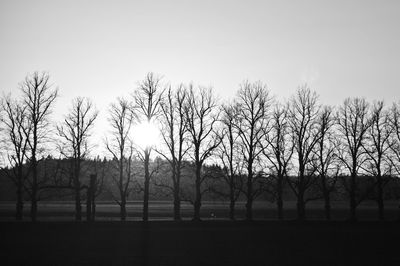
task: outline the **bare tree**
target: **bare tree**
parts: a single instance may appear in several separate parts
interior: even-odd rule
[[[379,209],[378,216],[379,220],[384,220],[384,187],[390,179],[388,177],[390,169],[390,163],[389,154],[391,146],[390,139],[393,128],[390,124],[390,115],[388,111],[386,111],[383,101],[379,101],[372,104],[371,115],[371,125],[366,134],[367,141],[363,145],[368,157],[367,166],[365,170],[370,174],[375,177],[376,181],[375,187],[377,191],[376,200]]]
[[[195,189],[194,212],[193,220],[197,221],[200,220],[201,197],[204,192],[202,189],[202,184],[207,177],[207,175],[202,174],[202,168],[205,160],[211,156],[219,144],[221,140],[217,137],[216,126],[219,117],[216,113],[217,104],[212,89],[200,88],[196,94],[192,85],[191,85],[188,92],[187,100],[185,106],[185,113],[188,130],[190,137],[190,141],[192,145],[192,156],[195,166]]]
[[[306,197],[306,193],[307,191],[315,181],[313,168],[311,164],[312,160],[312,153],[320,137],[318,128],[317,119],[320,108],[317,102],[318,98],[317,94],[306,85],[304,85],[297,90],[295,96],[293,96],[290,102],[289,113],[289,122],[293,139],[298,171],[297,176],[294,180],[288,178],[288,183],[295,194],[297,198],[297,209],[298,219],[303,220],[305,217],[305,206],[308,201],[315,199],[314,197]]]
[[[337,177],[341,169],[337,154],[337,139],[335,135],[335,126],[336,120],[333,113],[333,109],[328,106],[324,106],[317,118],[317,121],[319,136],[314,153],[314,160],[312,160],[313,164],[319,179],[319,183],[324,201],[325,215],[326,220],[331,220],[331,194],[335,188]]]
[[[349,192],[350,200],[350,220],[356,220],[356,207],[361,201],[359,199],[357,203],[358,194],[357,177],[367,158],[363,146],[366,141],[366,133],[371,124],[371,120],[369,116],[369,105],[365,99],[357,98],[347,98],[339,109],[337,117],[339,127],[339,131],[343,144],[339,153],[339,158],[350,173],[350,183],[348,186],[345,180],[345,189]]]
[[[117,164],[117,168],[118,176],[111,174],[113,180],[119,191],[119,199],[115,198],[115,200],[120,207],[120,216],[121,220],[125,220],[127,215],[126,208],[126,202],[131,190],[132,176],[132,172],[131,165],[133,153],[133,147],[130,136],[132,126],[136,117],[135,113],[134,113],[130,103],[126,100],[118,97],[117,103],[111,104],[109,121],[113,130],[111,132],[112,138],[110,141],[106,140],[106,147],[113,157],[113,158]]]
[[[188,131],[185,116],[185,111],[184,109],[188,94],[183,85],[180,85],[176,91],[169,88],[165,99],[161,104],[161,118],[162,130],[161,134],[167,149],[166,151],[157,151],[169,164],[171,171],[171,176],[172,186],[167,182],[159,182],[157,185],[168,189],[172,192],[174,200],[174,220],[180,220],[181,216],[180,212],[181,206],[181,182],[183,163],[184,157],[187,153],[190,146],[186,144]]]
[[[390,125],[392,129],[392,133],[390,139],[390,154],[389,158],[390,162],[390,173],[392,176],[399,177],[400,175],[400,100],[399,102],[395,102],[390,109]],[[398,215],[398,219],[400,220],[400,212]],[[399,209],[400,211],[400,207],[399,205]]]
[[[23,214],[23,194],[28,171],[24,165],[26,162],[28,147],[28,140],[27,136],[29,136],[31,129],[31,124],[27,117],[26,107],[25,107],[19,102],[12,99],[10,95],[4,97],[1,102],[2,110],[5,114],[3,121],[6,137],[5,141],[10,172],[8,168],[2,168],[6,174],[16,186],[16,194],[17,198],[16,207],[16,220],[22,220]]]
[[[48,82],[50,77],[48,73],[42,73],[34,72],[33,74],[27,76],[20,86],[22,92],[23,102],[25,106],[27,118],[30,122],[32,127],[30,131],[25,133],[28,140],[30,159],[30,166],[32,178],[30,181],[30,187],[31,209],[30,213],[32,221],[36,221],[37,215],[37,207],[39,186],[38,177],[38,156],[45,147],[44,146],[45,142],[49,139],[49,122],[48,118],[51,113],[51,109],[58,95],[58,90],[52,88],[52,85]]]
[[[254,199],[262,192],[258,189],[254,189],[254,184],[257,180],[255,173],[257,161],[259,160],[263,150],[263,146],[262,143],[264,138],[265,130],[268,126],[268,111],[271,101],[270,94],[266,86],[261,82],[252,83],[245,81],[241,86],[237,94],[238,105],[237,122],[235,126],[239,133],[239,137],[241,141],[241,151],[247,173],[246,189],[245,194],[247,199],[246,206],[246,219],[252,220],[252,208]]]
[[[77,97],[72,102],[72,108],[61,125],[57,126],[58,134],[62,139],[62,143],[60,149],[62,154],[67,158],[71,160],[72,168],[72,182],[75,195],[75,220],[82,220],[81,205],[81,190],[85,188],[82,183],[82,161],[88,156],[89,148],[88,141],[91,135],[91,130],[98,115],[98,111],[94,109],[92,102],[87,98]]]
[[[135,109],[137,109],[138,118],[140,122],[145,122],[150,123],[154,120],[159,116],[161,111],[160,107],[162,99],[163,92],[161,87],[161,78],[156,76],[154,73],[148,73],[143,81],[139,82],[139,86],[134,93]],[[151,173],[149,169],[150,161],[150,155],[153,147],[145,147],[144,150],[140,151],[139,156],[143,161],[144,165],[144,186],[143,190],[144,194],[143,207],[143,221],[148,221],[149,213],[148,215],[149,197],[150,185]]]
[[[223,166],[223,178],[229,189],[228,195],[222,195],[228,198],[230,202],[229,217],[231,220],[235,220],[235,204],[241,193],[243,185],[242,179],[240,177],[241,169],[243,164],[241,163],[239,138],[238,132],[235,126],[236,123],[237,105],[233,104],[223,105],[221,109],[222,116],[221,118],[222,130],[220,134],[221,142],[217,153]],[[221,194],[220,190],[215,192]]]
[[[290,134],[290,130],[288,118],[289,115],[288,106],[284,106],[277,104],[272,112],[271,123],[271,127],[265,135],[265,147],[263,152],[271,166],[270,169],[272,179],[272,193],[277,202],[278,219],[283,220],[283,191],[285,180],[287,177],[290,164],[294,149],[292,138]]]
[[[390,144],[391,150],[391,156],[389,157],[390,161],[390,166],[393,170],[391,171],[394,172],[398,175],[400,175],[400,102],[398,102],[393,104],[392,108],[390,110],[390,124],[392,133],[391,140],[391,146]]]

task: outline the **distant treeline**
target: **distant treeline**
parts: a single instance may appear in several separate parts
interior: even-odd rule
[[[323,200],[326,220],[331,218],[331,200],[346,200],[349,205],[349,219],[356,220],[356,208],[363,200],[374,200],[377,205],[377,218],[384,220],[384,200],[397,200],[399,196],[400,150],[400,102],[388,105],[381,101],[368,102],[362,98],[347,98],[341,105],[334,107],[321,104],[315,91],[305,85],[300,86],[289,100],[282,102],[275,101],[265,83],[244,81],[239,87],[235,98],[230,102],[219,103],[212,89],[191,84],[173,87],[154,74],[149,72],[127,98],[117,98],[106,111],[110,128],[102,145],[108,154],[96,155],[92,148],[93,129],[98,113],[90,99],[80,97],[74,98],[69,112],[62,121],[51,122],[50,118],[59,90],[53,87],[48,73],[35,73],[27,76],[20,85],[21,96],[4,95],[1,100],[1,126],[3,165],[0,177],[1,191],[0,200],[16,200],[16,219],[22,219],[24,202],[31,201],[30,218],[36,221],[38,201],[67,199],[75,201],[75,219],[82,220],[82,204],[87,207],[87,219],[95,219],[95,200],[112,200],[120,206],[121,221],[127,217],[126,200],[143,199],[143,220],[148,221],[149,199],[172,200],[174,205],[174,220],[181,220],[180,206],[182,201],[190,202],[194,209],[194,220],[200,220],[200,209],[204,199],[227,200],[230,204],[229,219],[235,219],[235,205],[238,200],[246,200],[246,219],[253,219],[253,202],[258,199],[268,200],[276,203],[278,219],[283,219],[284,200],[296,200],[298,219],[306,219],[306,203],[315,200]],[[143,139],[134,134],[139,124],[145,129]],[[153,143],[154,131],[160,129],[161,143]]]
[[[71,176],[70,159],[55,159],[50,156],[41,160],[38,165],[39,175],[42,185],[39,200],[48,201],[70,201],[74,199],[73,187],[64,182]],[[115,160],[104,158],[102,160],[86,159],[82,161],[82,182],[86,184],[90,183],[90,174],[96,174],[96,191],[97,189],[96,200],[113,202],[119,199],[115,197],[118,193],[111,176],[116,176],[118,173],[114,166]],[[171,170],[167,161],[160,157],[150,161],[150,167],[158,168],[150,184],[150,200],[173,200],[173,195],[169,189]],[[208,190],[202,199],[212,201],[225,201],[229,199],[229,186],[222,180],[223,170],[220,165],[205,165],[203,169],[207,174],[207,181]],[[182,174],[183,180],[181,184],[182,195],[188,195],[181,199],[193,204],[193,199],[189,197],[194,194],[193,183],[195,179],[195,167],[193,163],[185,160]],[[16,186],[7,175],[12,175],[13,169],[4,168],[0,175],[0,201],[7,202],[16,201]],[[144,180],[143,169],[143,162],[135,159],[132,163],[132,169],[135,174],[133,180],[132,191],[126,199],[130,201],[143,199],[143,192],[139,186]],[[276,176],[262,178],[262,182],[255,184],[256,189],[262,191],[258,199],[264,201],[275,202],[275,197],[271,182]],[[400,199],[400,180],[395,177],[388,177],[388,183],[385,187],[384,200],[391,201]],[[369,176],[359,176],[359,186],[365,200],[376,200],[376,190],[367,191],[374,185],[375,178]],[[348,182],[349,176],[338,176],[338,181],[332,191],[332,201],[348,201],[348,195],[344,186],[344,181]],[[283,187],[283,199],[289,201],[296,200],[296,196],[285,181]],[[316,181],[309,190],[309,197],[313,196],[317,201],[324,198]],[[237,183],[246,176],[237,176]],[[86,201],[86,194],[82,193],[82,200]],[[246,200],[243,193],[238,200]],[[29,202],[29,196],[25,195],[24,200]],[[295,180],[296,176],[289,176],[288,179]],[[26,172],[30,165],[25,165]]]

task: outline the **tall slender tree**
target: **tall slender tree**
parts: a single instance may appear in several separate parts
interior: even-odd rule
[[[150,72],[146,76],[144,80],[140,82],[138,87],[133,96],[134,98],[135,106],[134,107],[138,116],[139,123],[152,123],[160,115],[161,111],[161,105],[163,90],[161,82],[161,78],[154,74]],[[143,150],[139,151],[139,157],[143,160],[144,166],[144,179],[143,198],[143,221],[148,221],[149,213],[148,211],[149,207],[149,200],[150,186],[151,172],[149,168],[150,166],[150,157],[153,147],[147,146]]]
[[[223,196],[228,197],[230,202],[229,213],[229,218],[234,221],[235,217],[235,204],[241,194],[243,183],[240,177],[241,169],[243,165],[239,156],[240,146],[238,131],[235,127],[237,110],[237,105],[233,103],[221,106],[221,123],[222,129],[220,133],[221,143],[219,146],[217,153],[223,168],[223,178],[228,187],[228,194]]]
[[[301,220],[305,219],[305,208],[306,202],[313,199],[313,197],[307,197],[306,193],[307,191],[315,181],[313,168],[311,164],[312,160],[312,153],[320,137],[318,130],[317,118],[320,107],[318,103],[318,95],[306,85],[298,88],[298,89],[290,101],[289,114],[289,122],[291,130],[297,162],[297,175],[296,180],[288,179],[288,183],[297,197],[297,211],[298,219]]]
[[[166,151],[157,151],[163,158],[167,160],[171,170],[171,177],[172,185],[169,185],[169,182],[164,182],[158,184],[161,186],[170,189],[173,195],[174,201],[174,220],[181,220],[181,182],[183,163],[184,158],[187,153],[190,146],[188,145],[187,140],[188,129],[185,117],[185,112],[184,107],[188,96],[188,92],[183,85],[180,85],[175,92],[170,86],[167,92],[167,94],[161,105],[162,114],[161,117],[162,131],[161,133],[163,141],[166,146]]]
[[[1,106],[4,113],[3,121],[6,138],[5,139],[8,162],[9,168],[2,168],[6,174],[13,182],[16,186],[16,220],[22,220],[23,216],[24,194],[26,178],[27,178],[28,170],[25,166],[28,153],[28,140],[27,136],[29,136],[32,127],[30,122],[27,117],[26,107],[16,100],[12,99],[10,95],[3,97],[1,102]]]
[[[391,137],[393,128],[390,124],[390,118],[389,113],[385,108],[384,101],[377,101],[379,102],[374,102],[371,108],[371,125],[366,134],[366,141],[363,146],[367,155],[366,170],[369,174],[375,177],[376,181],[375,188],[376,186],[376,200],[378,207],[378,220],[384,220],[384,187],[389,180],[388,176],[390,168],[389,154],[391,146],[390,137]]]
[[[356,220],[356,208],[358,204],[359,195],[357,183],[357,179],[361,169],[364,165],[367,159],[365,151],[363,147],[366,141],[367,131],[372,123],[369,114],[369,105],[365,99],[359,98],[347,98],[340,107],[337,115],[337,119],[339,127],[339,137],[343,140],[339,154],[339,158],[350,174],[350,185],[345,180],[345,187],[349,194],[350,215],[349,220]]]
[[[337,181],[337,177],[341,169],[340,167],[336,145],[337,145],[337,139],[335,135],[335,125],[336,121],[332,108],[328,106],[324,106],[321,110],[317,118],[318,131],[320,136],[316,145],[316,148],[314,152],[314,157],[313,164],[319,180],[319,184],[324,201],[325,215],[326,220],[331,220],[331,194],[335,187]]]
[[[72,183],[75,196],[75,220],[82,220],[81,192],[84,187],[82,181],[82,163],[85,158],[87,158],[90,148],[88,141],[92,133],[91,131],[98,114],[98,112],[94,107],[92,102],[87,98],[77,97],[72,102],[72,107],[69,114],[65,116],[64,122],[57,127],[58,133],[62,140],[60,149],[62,154],[71,161],[72,167]]]
[[[265,135],[265,146],[263,153],[267,159],[267,160],[270,165],[270,170],[272,178],[272,193],[276,200],[279,221],[283,219],[283,192],[285,181],[287,177],[290,164],[294,149],[292,138],[290,131],[288,117],[289,115],[288,106],[284,106],[277,104],[272,112],[271,121],[271,127]]]
[[[190,137],[190,141],[192,145],[191,155],[194,160],[195,168],[195,189],[194,212],[193,220],[197,221],[200,220],[200,210],[203,191],[202,190],[202,184],[207,176],[207,175],[202,174],[202,168],[205,161],[208,158],[213,154],[220,142],[216,131],[218,119],[217,110],[217,101],[211,88],[199,88],[198,93],[196,93],[192,85],[191,85],[188,91],[188,97],[185,106],[185,113],[188,130]]]
[[[27,118],[30,122],[32,127],[30,131],[25,133],[28,139],[30,168],[31,179],[30,182],[30,189],[31,207],[30,214],[32,221],[36,221],[37,217],[37,207],[39,187],[38,174],[38,156],[45,147],[46,141],[49,141],[49,117],[58,94],[58,89],[54,89],[50,82],[49,83],[50,78],[49,74],[45,72],[41,73],[35,71],[32,75],[28,75],[20,85],[20,89],[22,93],[22,100],[26,108],[26,112]]]
[[[391,171],[395,174],[400,175],[400,101],[393,103],[393,104],[390,110],[390,115],[389,113],[390,120],[389,120],[391,128],[392,133],[391,136],[390,147],[390,151],[391,153],[389,158],[390,160],[390,165]]]
[[[111,140],[106,139],[106,148],[111,154],[113,158],[116,163],[118,175],[111,174],[113,180],[118,189],[119,194],[119,198],[115,198],[115,200],[120,207],[120,216],[121,220],[125,220],[127,215],[126,206],[127,199],[132,189],[132,178],[133,178],[131,165],[133,153],[133,145],[130,136],[132,127],[136,118],[134,110],[126,99],[118,98],[116,103],[111,104],[109,122],[112,128],[111,135],[112,135]]]
[[[260,82],[251,83],[246,81],[241,84],[239,91],[237,93],[237,101],[238,105],[237,122],[235,126],[239,133],[239,137],[241,141],[241,151],[247,174],[246,187],[245,195],[247,199],[246,206],[246,219],[252,220],[253,216],[252,208],[254,199],[260,194],[260,190],[254,189],[254,184],[257,180],[256,175],[255,176],[257,162],[262,154],[263,148],[262,143],[264,139],[265,130],[268,126],[268,111],[272,101],[269,90],[267,89],[266,85]]]

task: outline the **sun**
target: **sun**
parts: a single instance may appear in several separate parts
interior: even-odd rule
[[[132,138],[135,145],[136,145],[143,150],[147,149],[148,148],[153,148],[159,145],[160,143],[160,131],[157,125],[152,121],[143,121],[133,127]]]

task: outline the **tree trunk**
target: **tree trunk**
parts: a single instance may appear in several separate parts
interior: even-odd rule
[[[304,181],[304,167],[300,169],[300,172],[298,188],[297,205],[297,215],[298,220],[304,220],[305,218],[305,205],[304,196],[305,192]]]
[[[31,206],[30,214],[32,222],[36,222],[37,218],[37,205],[36,194],[32,193]]]
[[[75,220],[80,221],[82,220],[82,213],[81,196],[81,192],[80,173],[80,157],[76,157],[78,158],[74,158],[74,179],[75,199]]]
[[[278,218],[279,220],[283,220],[283,176],[279,175],[278,177],[277,192],[277,204]]]
[[[195,190],[196,192],[194,206],[194,215],[193,220],[196,221],[200,221],[200,217],[201,199],[201,165],[197,165],[196,168],[196,173]]]
[[[37,136],[37,125],[34,124],[33,131],[33,146],[31,151],[32,153],[31,157],[32,175],[32,181],[31,202],[31,206],[30,213],[31,219],[34,223],[37,219],[37,201],[38,185],[37,174],[38,176],[37,169],[37,162],[36,157],[37,141],[38,143]]]
[[[180,209],[181,208],[180,191],[179,185],[180,184],[176,183],[174,185],[174,220],[177,221],[181,220]]]
[[[91,207],[92,211],[92,215],[91,220],[94,221],[95,221],[96,213],[96,205],[94,200],[92,200],[92,205]]]
[[[331,218],[331,209],[330,198],[330,194],[328,189],[325,175],[323,175],[321,176],[322,182],[322,190],[324,198],[324,202],[325,216],[326,220],[330,220]]]
[[[354,173],[352,173],[351,177],[350,194],[350,215],[349,219],[352,221],[355,221],[356,219],[356,174]]]
[[[253,218],[252,213],[253,215],[252,210],[253,199],[250,195],[250,197],[248,197],[246,204],[246,220],[251,221]]]
[[[377,183],[378,195],[377,202],[379,211],[378,216],[379,220],[384,220],[384,207],[383,192],[382,177],[380,176],[378,176],[378,185]]]
[[[194,215],[193,220],[195,221],[199,221],[201,220],[200,216],[201,200],[198,198],[197,197],[194,203]]]
[[[235,200],[234,189],[234,185],[232,181],[231,180],[230,189],[230,203],[229,216],[230,220],[235,220]],[[231,178],[232,180],[232,177]]]
[[[34,223],[37,219],[37,194],[38,190],[37,185],[38,187],[37,180],[37,163],[35,158],[33,158],[32,165],[32,184],[31,203],[31,208],[30,213],[31,219]]]
[[[120,217],[121,221],[125,221],[126,219],[126,195],[123,184],[123,160],[124,160],[123,149],[120,150],[119,169],[119,183],[120,201]]]
[[[229,216],[230,220],[235,220],[235,202],[236,201],[232,200],[230,202],[230,207]]]
[[[81,204],[80,187],[80,183],[75,180],[75,185],[74,183],[75,191],[75,220],[80,221],[82,220],[82,208]]]
[[[92,215],[92,202],[91,204],[92,196],[91,197],[92,192],[90,186],[87,190],[86,207],[86,219],[87,221],[91,221]]]
[[[125,197],[121,199],[120,210],[120,217],[121,221],[125,221],[127,216],[126,207],[126,201]]]
[[[325,209],[325,216],[326,220],[330,220],[331,218],[331,210],[330,197],[329,193],[325,192],[324,195],[325,207],[324,205]]]
[[[22,173],[19,173],[17,185],[17,189],[16,193],[17,193],[16,211],[16,220],[22,220],[23,214],[23,197]]]
[[[297,212],[298,220],[305,220],[305,207],[304,196],[304,192],[302,188],[300,191],[299,189],[299,194],[297,198]]]
[[[150,180],[149,165],[149,161],[150,153],[148,149],[146,149],[145,152],[145,156],[144,165],[145,171],[144,190],[143,210],[143,221],[147,222],[149,218],[148,207],[149,209],[149,190]]]
[[[248,170],[247,188],[247,192],[246,194],[247,198],[246,207],[246,220],[252,220],[253,218],[252,206],[253,204],[253,185],[252,174],[253,176],[252,169],[252,165],[253,164],[249,163]]]
[[[97,174],[92,174],[90,177],[90,185],[91,195],[90,193],[91,201],[91,207],[90,205],[91,211],[91,215],[90,220],[93,221],[95,220],[95,201],[97,189],[96,186],[97,178]]]

